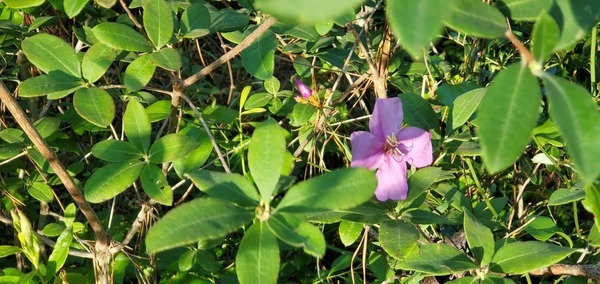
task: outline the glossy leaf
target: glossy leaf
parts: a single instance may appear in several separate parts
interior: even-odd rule
[[[380,228],[379,230],[381,246],[389,255],[397,259],[402,259],[409,258],[409,254],[418,250],[418,241],[420,236],[419,231],[414,227],[416,226],[400,220],[385,220],[380,224]]]
[[[54,200],[54,196],[53,192],[51,188],[48,184],[40,182],[34,182],[28,189],[28,193],[37,200],[43,202],[49,203],[53,201]]]
[[[481,267],[488,266],[491,261],[495,251],[494,237],[490,229],[484,225],[467,209],[465,209],[463,222],[466,238],[469,245],[469,249],[478,261]]]
[[[548,200],[548,206],[555,206],[567,204],[578,201],[584,199],[586,195],[584,190],[582,190],[575,188],[565,189],[567,188],[562,188],[553,192]]]
[[[240,243],[236,258],[236,272],[238,279],[241,284],[250,284],[259,283],[263,284],[277,283],[278,274],[280,266],[280,253],[277,240],[273,234],[262,221],[251,226],[244,235]]]
[[[533,21],[539,16],[542,11],[549,11],[555,0],[498,0],[497,5],[498,9],[505,15],[510,18],[514,20],[523,21]]]
[[[105,22],[97,25],[92,29],[94,36],[102,43],[114,49],[138,52],[148,52],[152,50],[152,46],[148,42],[145,37],[127,25],[117,23]]]
[[[425,244],[427,245],[422,245],[410,255],[398,261],[395,269],[412,270],[425,273],[431,275],[446,275],[474,269],[477,267],[469,258],[455,247],[450,245],[442,244]]]
[[[63,2],[63,6],[65,13],[69,18],[73,18],[79,14],[87,4],[90,0],[68,0],[70,1],[65,1]]]
[[[140,151],[144,153],[147,153],[150,147],[151,125],[144,108],[136,99],[130,99],[123,117],[125,134],[130,142]]]
[[[240,53],[242,59],[242,63],[245,69],[251,74],[258,79],[265,80],[273,76],[274,68],[274,56],[276,45],[276,41],[275,34],[269,30]],[[250,31],[246,31],[246,35],[250,33]]]
[[[171,210],[150,229],[146,238],[146,245],[147,249],[150,253],[154,253],[204,240],[214,239],[222,236],[237,229],[252,220],[254,214],[254,210],[247,210],[229,203],[210,198],[199,198],[180,205]]]
[[[413,57],[419,58],[423,56],[423,52],[429,49],[430,43],[435,36],[439,34],[443,26],[444,21],[448,15],[450,10],[451,1],[439,0],[418,1],[406,0],[388,1],[387,11],[388,13],[387,18],[394,33],[399,38],[401,43]]]
[[[91,150],[92,155],[96,157],[105,161],[112,162],[127,162],[133,160],[139,159],[143,157],[144,153],[137,149],[132,143],[124,141],[114,140],[104,140],[106,141],[101,141],[95,144],[94,145]]]
[[[63,73],[77,78],[81,76],[79,63],[79,59],[73,48],[60,38],[49,34],[38,34],[23,40],[22,45],[23,52],[27,57],[28,60],[41,70],[48,74],[53,71],[60,71]]]
[[[62,267],[66,261],[69,252],[69,248],[73,239],[73,227],[69,226],[62,232],[58,238],[54,247],[48,259],[47,267],[47,271],[46,275],[51,276],[58,272]]]
[[[325,239],[320,229],[311,224],[302,217],[286,214],[274,214],[268,219],[266,223],[268,227],[279,239],[288,244],[295,247],[299,247],[303,248],[305,253],[315,257],[320,258],[325,254],[326,246]]]
[[[156,49],[160,49],[169,42],[173,34],[174,25],[173,24],[173,11],[171,6],[164,0],[145,0],[143,3],[143,18],[144,28],[149,38]]]
[[[532,132],[537,122],[541,105],[540,90],[537,80],[526,66],[519,63],[515,63],[499,73],[489,87],[487,92],[480,105],[478,113],[480,142],[485,165],[490,173],[495,173],[507,167],[516,161],[531,139]]]
[[[101,43],[96,43],[89,48],[83,57],[82,64],[82,72],[83,76],[87,81],[92,83],[95,82],[102,77],[116,58],[117,56],[117,52],[108,46]]]
[[[494,7],[480,1],[462,0],[454,0],[451,6],[452,11],[446,22],[447,25],[460,32],[479,37],[490,38],[502,37],[507,29],[506,22],[503,15]]]
[[[82,87],[83,87],[83,82],[79,81],[79,79],[63,73],[56,73],[54,72],[48,75],[42,75],[25,80],[20,85],[18,91],[20,97],[35,97],[48,95],[48,99],[56,99],[61,98],[69,94]]]
[[[198,147],[199,145],[198,141],[195,140],[188,136],[179,134],[168,134],[155,141],[152,145],[149,150],[148,154],[150,158],[150,162],[155,163],[161,163],[170,162],[188,154],[190,152]]]
[[[126,69],[123,77],[123,81],[129,92],[135,92],[140,90],[147,85],[152,78],[156,69],[156,65],[152,62],[152,57],[149,54],[140,56],[135,59],[128,65]]]
[[[100,127],[106,127],[110,125],[115,116],[115,105],[111,96],[104,90],[93,87],[91,88],[82,88],[76,91],[73,97],[73,104],[75,109],[79,115],[89,122]]]
[[[559,38],[560,34],[559,28],[555,21],[549,14],[544,11],[542,11],[536,21],[533,32],[532,39],[531,47],[531,51],[534,57],[538,64],[542,65],[548,57],[550,57]]]
[[[19,9],[32,7],[36,7],[41,5],[46,1],[44,0],[3,0],[3,3],[7,6],[14,9]]]
[[[558,126],[563,138],[566,142],[568,152],[574,161],[575,167],[586,181],[591,182],[595,180],[600,174],[600,148],[597,147],[597,143],[600,139],[600,113],[598,113],[597,106],[590,94],[582,87],[561,78],[548,75],[544,75],[543,80],[550,106],[549,112],[553,122]]]
[[[404,117],[404,122],[409,125],[412,126],[428,130],[431,129],[437,129],[439,125],[437,115],[430,105],[430,103],[419,95],[412,93],[404,93],[400,95],[402,102],[402,106]]]
[[[22,249],[18,247],[6,245],[0,245],[0,258],[2,258],[15,254],[22,252]]]
[[[233,173],[231,174],[202,170],[198,170],[187,174],[190,179],[198,189],[212,197],[226,201],[232,202],[245,207],[257,207],[260,198],[256,189],[246,178],[238,174]]]
[[[181,14],[180,27],[181,33],[187,38],[195,38],[204,36],[210,33],[210,26],[211,20],[209,12],[205,5],[200,3],[191,5]]]
[[[464,93],[456,98],[453,103],[452,108],[452,128],[455,129],[461,126],[469,120],[479,105],[487,90],[486,88],[479,88]]]
[[[84,193],[86,200],[92,203],[99,203],[110,199],[124,191],[134,183],[140,174],[144,164],[138,161],[139,162],[113,163],[98,169],[92,174],[85,184],[84,189]]]
[[[522,274],[536,269],[545,267],[558,262],[574,252],[574,249],[558,246],[553,244],[534,241],[529,241],[525,242],[519,242],[509,243],[499,248],[494,256],[490,265],[490,270],[495,272],[515,274]]]
[[[175,71],[179,70],[182,66],[181,57],[179,53],[175,49],[171,48],[164,48],[159,51],[151,54],[150,57],[153,63],[157,66],[170,71]]]
[[[340,240],[346,247],[352,245],[358,238],[363,230],[364,225],[362,223],[345,220],[342,220],[339,225],[338,229]]]
[[[158,100],[150,105],[146,108],[146,112],[150,121],[154,122],[162,120],[166,118],[171,114],[171,110],[172,104],[171,100]]]
[[[363,203],[373,197],[376,184],[376,177],[372,171],[362,168],[345,168],[303,181],[291,187],[278,205],[277,210],[284,212],[317,212],[331,210],[335,210],[350,209]]]
[[[344,14],[346,11],[351,10],[365,1],[363,0],[350,0],[338,2],[336,1],[329,2],[331,1],[307,0],[254,0],[255,8],[264,12],[272,15],[282,22],[311,24],[322,21],[333,19]]]
[[[55,237],[60,235],[66,228],[66,226],[64,224],[60,223],[49,223],[44,227],[42,231],[45,236],[50,237]]]
[[[160,168],[158,166],[151,164],[147,164],[141,172],[140,177],[140,181],[143,189],[146,194],[153,200],[160,204],[171,206],[173,202],[173,192]]]
[[[118,0],[94,0],[96,4],[97,3],[100,6],[108,9],[112,7],[117,1]]]
[[[272,195],[276,188],[281,173],[284,160],[285,148],[285,139],[282,130],[275,120],[271,119],[267,119],[258,126],[254,131],[248,150],[248,165],[250,172],[264,202],[269,203]]]

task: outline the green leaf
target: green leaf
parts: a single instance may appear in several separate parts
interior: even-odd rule
[[[181,57],[179,53],[175,49],[171,48],[164,48],[159,51],[150,54],[150,58],[155,65],[169,71],[175,71],[179,70],[182,66]]]
[[[584,188],[586,195],[585,199],[582,201],[582,205],[590,212],[594,215],[594,222],[596,226],[600,228],[600,189],[593,184],[590,183]]]
[[[600,17],[600,1],[592,0],[570,0],[568,1],[563,0],[559,1],[552,1],[555,3],[549,11],[550,15],[555,19],[561,31],[559,40],[554,48],[555,51],[563,50],[574,46],[575,43],[587,35],[588,35],[593,26],[597,24]]]
[[[280,127],[275,120],[269,118],[258,126],[254,131],[248,150],[248,165],[250,173],[257,187],[264,202],[269,203],[272,195],[276,188],[282,169],[284,161],[285,147],[286,147],[284,135]]]
[[[244,68],[255,77],[261,80],[265,80],[273,76],[274,68],[274,56],[276,45],[277,45],[275,35],[272,31],[269,30],[263,34],[249,46],[243,50],[240,54]],[[245,37],[253,31],[248,29],[245,33]]]
[[[73,227],[69,226],[62,232],[58,238],[51,254],[48,259],[46,276],[49,278],[57,273],[64,264],[67,258],[70,246],[73,239]]]
[[[173,134],[168,134],[162,137],[153,143],[149,150],[148,154],[150,158],[150,162],[155,163],[163,163],[170,162],[188,154],[190,152],[198,147],[199,145],[198,141],[195,140],[188,136],[180,134],[175,134],[171,133]]]
[[[22,41],[22,47],[23,53],[27,56],[28,60],[41,70],[48,74],[53,71],[61,71],[61,72],[77,78],[81,76],[79,63],[79,59],[73,48],[60,38],[49,34],[37,34]]]
[[[93,0],[100,6],[109,9],[118,1],[116,0]]]
[[[431,275],[447,275],[465,271],[477,268],[477,266],[464,254],[456,248],[456,247],[444,244],[427,244],[425,245],[421,245],[418,250],[414,250],[413,253],[399,260],[395,268],[397,269],[412,270],[425,273]]]
[[[321,230],[299,216],[287,214],[273,214],[267,221],[268,228],[281,240],[290,245],[295,247],[299,247],[303,248],[305,253],[315,257],[320,258],[325,254],[326,246],[325,239]]]
[[[186,271],[190,270],[195,263],[196,261],[196,257],[197,251],[195,250],[189,250],[180,255],[180,256],[178,260],[178,267],[180,271]]]
[[[22,252],[22,249],[18,247],[6,245],[0,245],[0,258],[2,258],[15,254]]]
[[[59,128],[62,121],[60,119],[52,117],[43,117],[34,122],[34,126],[39,133],[42,138],[46,138],[57,132]]]
[[[446,24],[457,31],[478,37],[491,38],[497,38],[503,36],[507,29],[506,22],[503,15],[494,7],[480,1],[462,0],[454,0],[451,6],[452,11],[446,22]]]
[[[272,95],[276,95],[279,92],[280,88],[280,81],[274,76],[265,80],[263,84],[265,89],[268,93]]]
[[[427,189],[433,185],[444,172],[440,168],[436,167],[426,167],[418,170],[408,178],[408,186],[409,190],[407,198],[404,200],[398,201],[398,209],[409,208],[414,208],[419,207],[424,200],[425,195]]]
[[[273,95],[272,95],[268,93],[255,93],[247,99],[247,101],[244,105],[244,109],[249,110],[263,107],[267,105],[273,98]]]
[[[600,138],[600,113],[598,113],[597,106],[591,95],[581,86],[570,82],[565,79],[548,75],[544,75],[543,80],[550,106],[549,114],[552,120],[559,128],[562,138],[566,141],[566,145],[568,152],[574,161],[575,167],[586,181],[591,182],[595,180],[600,173],[600,148],[596,146]]]
[[[551,238],[555,234],[562,231],[557,227],[555,222],[551,218],[544,216],[535,216],[537,217],[528,218],[527,222],[528,222],[524,229],[537,240],[544,242]]]
[[[362,223],[345,220],[341,220],[338,230],[341,242],[347,247],[353,244],[357,240],[364,228],[364,224]]]
[[[404,93],[400,95],[402,102],[402,107],[404,115],[404,122],[408,125],[424,129],[438,129],[439,123],[436,112],[432,108],[430,103],[419,95],[412,93]]]
[[[173,22],[173,8],[164,0],[143,0],[143,18],[144,28],[149,38],[154,45],[156,49],[160,49],[169,42],[173,34],[174,27]]]
[[[515,63],[499,73],[489,87],[486,96],[482,99],[478,113],[480,142],[485,165],[490,173],[496,173],[514,163],[521,154],[531,139],[532,132],[537,122],[541,105],[540,90],[537,80],[526,66],[519,63]]]
[[[117,52],[108,46],[101,43],[94,43],[87,51],[83,57],[82,64],[82,72],[83,76],[88,82],[93,83],[100,79],[108,69],[113,62],[117,56]]]
[[[415,227],[415,226],[406,222],[398,220],[386,220],[381,223],[379,231],[381,246],[389,255],[397,259],[403,259],[408,258],[411,252],[418,250],[418,244],[417,242],[420,236],[419,232]]]
[[[295,104],[293,108],[292,112],[290,115],[290,124],[294,126],[300,126],[305,124],[314,116],[317,111],[317,110],[314,106],[307,104]]]
[[[123,79],[124,84],[129,92],[135,92],[140,90],[147,85],[152,78],[156,69],[156,65],[152,62],[152,57],[148,54],[137,57],[127,67],[124,74]]]
[[[68,1],[64,1],[63,4],[64,11],[67,16],[71,19],[78,15],[89,1],[90,0],[70,0]]]
[[[548,243],[544,243],[535,241],[528,241],[526,242],[515,242],[506,244],[499,249],[494,256],[490,265],[490,270],[495,272],[515,274],[521,274],[557,263],[575,251],[574,249],[559,246]]]
[[[126,110],[123,117],[124,131],[128,139],[137,149],[143,153],[147,153],[150,146],[151,131],[152,131],[150,122],[143,106],[136,99],[130,99]]]
[[[106,22],[97,25],[92,29],[94,36],[102,43],[114,49],[138,52],[147,52],[152,51],[152,47],[148,42],[144,36],[134,30],[130,27],[123,24]]]
[[[578,201],[584,199],[586,195],[584,190],[582,190],[575,188],[565,189],[567,188],[562,188],[553,192],[548,200],[548,206],[555,206],[567,204]]]
[[[139,159],[143,157],[144,153],[140,152],[133,144],[125,141],[113,140],[107,140],[95,143],[91,150],[92,155],[100,159],[111,162],[126,162]]]
[[[210,33],[218,32],[222,33],[231,32],[241,29],[248,26],[249,20],[249,16],[238,12],[232,9],[221,9],[217,10],[212,6],[210,6],[209,11],[211,21],[210,24]]]
[[[490,229],[481,223],[468,209],[463,210],[464,216],[463,221],[466,239],[469,245],[469,249],[478,261],[481,267],[488,266],[491,261],[495,251],[494,237]]]
[[[181,34],[183,34],[185,38],[196,38],[204,36],[210,34],[210,28],[211,20],[210,15],[208,10],[204,4],[199,3],[191,5],[182,13],[180,23],[180,28]]]
[[[442,30],[444,22],[450,11],[450,1],[442,0],[414,1],[410,0],[397,0],[388,2],[387,11],[388,13],[387,18],[393,31],[407,51],[415,58],[421,58],[424,51],[428,50],[431,40]]]
[[[259,283],[264,284],[277,283],[278,274],[280,266],[280,253],[277,240],[273,234],[262,221],[251,226],[244,235],[240,243],[236,258],[236,274],[241,284],[250,284]]]
[[[140,174],[144,165],[142,162],[129,162],[127,163],[113,163],[96,170],[90,177],[85,184],[84,193],[86,200],[92,203],[99,203],[110,199],[124,191],[133,184]]]
[[[44,227],[42,231],[44,235],[48,237],[52,237],[59,236],[66,228],[66,226],[61,223],[62,224],[56,223],[49,223]]]
[[[172,104],[171,100],[158,100],[150,105],[146,108],[146,112],[150,121],[150,122],[154,122],[162,120],[168,117],[171,113],[171,108]]]
[[[373,197],[376,184],[376,179],[375,175],[372,171],[362,168],[345,168],[303,181],[290,188],[277,207],[277,211],[288,212],[298,212],[315,213],[320,211],[350,209],[359,205],[367,201]]]
[[[283,23],[277,23],[270,28],[274,32],[278,34],[290,35],[291,36],[306,40],[307,41],[314,42],[318,41],[321,37],[317,31],[314,26],[310,25],[308,26],[287,24]]]
[[[497,5],[498,9],[505,15],[510,18],[514,20],[523,21],[533,21],[539,16],[542,11],[549,11],[553,4],[554,0],[498,0]]]
[[[479,105],[487,90],[486,88],[479,88],[474,90],[468,91],[461,95],[456,98],[453,103],[452,108],[452,129],[455,129],[461,126],[469,120],[476,109]]]
[[[54,195],[53,192],[51,188],[48,184],[40,182],[34,182],[28,189],[28,193],[37,200],[41,202],[51,203],[54,199]]]
[[[229,203],[210,198],[200,198],[180,205],[171,210],[150,229],[146,238],[146,245],[147,249],[150,253],[154,253],[200,241],[217,238],[235,230],[253,219],[254,214],[254,210],[247,210],[236,206]]]
[[[311,24],[318,22],[334,19],[345,14],[345,12],[353,9],[364,2],[364,0],[331,1],[309,0],[255,0],[254,2],[255,8],[265,13],[273,15],[280,21],[294,24],[296,23]]]
[[[111,123],[115,116],[115,105],[113,99],[105,90],[93,87],[91,88],[82,88],[76,91],[73,97],[73,104],[75,109],[80,116],[89,122],[100,127],[107,127]]]
[[[258,204],[260,198],[256,189],[245,177],[234,173],[230,174],[203,170],[194,171],[187,175],[198,189],[212,197],[222,200],[232,202],[244,207],[251,207],[255,208]]]
[[[75,230],[75,225],[74,221],[76,217],[76,211],[77,209],[74,203],[69,203],[71,204],[68,204],[64,211],[64,218],[63,222],[64,222],[66,227],[73,226]]]
[[[453,222],[446,218],[435,213],[425,210],[418,209],[414,209],[403,213],[401,219],[409,222],[413,224],[421,225],[438,224],[453,224]]]
[[[3,3],[7,6],[13,9],[21,9],[25,8],[36,7],[41,5],[46,1],[44,0],[3,0]]]
[[[36,97],[46,95],[48,95],[48,99],[56,99],[61,98],[69,94],[82,87],[83,87],[83,83],[78,78],[59,72],[53,72],[48,75],[42,75],[25,80],[19,85],[18,92],[20,97]]]
[[[160,168],[158,166],[151,164],[147,164],[141,172],[140,176],[140,180],[142,187],[144,191],[151,199],[156,201],[156,202],[164,205],[171,206],[173,202],[173,192]]]
[[[202,129],[194,127],[185,128],[180,134],[184,134],[189,136],[196,140],[199,144],[198,148],[195,149],[186,155],[186,156],[176,160],[173,162],[173,166],[177,174],[182,177],[187,173],[194,171],[204,164],[209,157],[213,149],[210,139],[207,133]],[[185,130],[189,129],[189,131]]]
[[[532,37],[531,50],[534,57],[538,64],[543,65],[547,58],[550,57],[559,38],[560,34],[559,28],[556,22],[549,14],[544,11],[542,11],[536,21],[533,32]]]

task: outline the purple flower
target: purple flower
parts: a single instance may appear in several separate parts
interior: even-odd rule
[[[376,99],[372,116],[369,124],[370,132],[362,131],[353,132],[350,137],[352,148],[352,158],[351,167],[364,167],[373,170],[377,169],[376,175],[378,179],[378,183],[375,194],[379,201],[406,199],[408,193],[407,172],[407,163],[418,168],[427,166],[432,163],[433,157],[430,133],[419,128],[411,127],[401,128],[403,119],[402,104],[399,98]]]
[[[294,81],[299,91],[302,98],[307,99],[311,97],[313,91],[307,85],[303,83],[300,79],[294,78]]]

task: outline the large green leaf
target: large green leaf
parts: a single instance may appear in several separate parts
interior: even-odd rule
[[[143,0],[143,18],[144,28],[149,38],[156,49],[160,49],[169,42],[173,34],[174,25],[173,24],[173,11],[171,6],[164,0]]]
[[[53,117],[43,117],[34,122],[34,126],[39,133],[42,138],[46,138],[53,134],[57,132],[59,128],[62,121],[60,119]]]
[[[253,179],[261,195],[262,199],[265,203],[269,203],[272,195],[276,188],[282,169],[284,161],[285,149],[285,140],[283,132],[275,120],[269,118],[258,126],[254,131],[248,150],[248,166]]]
[[[145,54],[134,59],[127,67],[123,76],[123,80],[124,84],[129,92],[135,92],[140,90],[147,85],[152,78],[156,69],[156,65],[153,63],[152,58],[150,54]]]
[[[574,249],[558,246],[553,244],[534,241],[528,241],[526,242],[515,242],[506,244],[499,249],[493,257],[492,262],[489,267],[491,271],[503,273],[518,274],[522,274],[536,269],[545,267],[558,262],[575,251]]]
[[[312,0],[254,0],[255,8],[264,12],[272,15],[282,22],[311,24],[333,19],[343,15],[346,11],[351,10],[365,1],[363,0],[327,1]]]
[[[86,200],[92,203],[99,203],[110,199],[124,191],[135,182],[144,166],[144,163],[140,161],[131,161],[133,162],[119,163],[112,163],[96,170],[90,177],[85,184],[84,189],[84,193]]]
[[[404,122],[409,125],[429,130],[430,129],[438,129],[439,123],[436,112],[432,108],[430,103],[419,95],[412,93],[404,93],[400,95],[402,102],[402,106],[404,117]]]
[[[155,163],[161,163],[170,162],[188,154],[190,152],[199,146],[199,142],[195,140],[188,136],[180,134],[175,134],[171,133],[173,134],[168,134],[162,137],[153,143],[149,150],[148,154],[150,158],[150,162]]]
[[[224,33],[236,31],[243,28],[248,26],[249,16],[238,12],[232,9],[218,9],[218,10],[211,5],[207,4],[207,7],[209,7],[210,23],[210,32],[217,32]]]
[[[397,259],[402,259],[409,256],[409,254],[418,249],[418,241],[420,237],[419,231],[414,227],[416,226],[400,220],[386,220],[381,223],[379,231],[381,246],[389,255]]]
[[[544,74],[543,80],[550,106],[549,113],[554,123],[558,126],[563,139],[567,142],[566,144],[568,152],[573,159],[576,168],[581,174],[586,181],[591,182],[595,180],[600,173],[600,148],[596,145],[600,138],[600,113],[598,113],[597,106],[590,94],[581,86],[570,82],[565,79]]]
[[[498,0],[497,5],[498,9],[505,15],[510,18],[514,20],[525,21],[530,21],[535,20],[542,11],[549,11],[555,0]]]
[[[346,168],[315,177],[299,183],[290,188],[279,204],[276,210],[284,212],[307,212],[307,213],[331,210],[340,210],[353,208],[369,200],[373,196],[377,181],[375,175],[372,171],[362,168]]]
[[[251,226],[245,233],[240,243],[236,258],[236,274],[241,284],[250,284],[259,283],[264,284],[277,283],[278,274],[280,265],[280,254],[277,240],[273,234],[262,221]]]
[[[182,13],[180,23],[180,29],[182,34],[187,38],[195,38],[199,37],[204,36],[210,33],[210,28],[211,20],[209,12],[205,5],[198,3],[190,6]]]
[[[25,80],[20,85],[18,91],[19,96],[24,97],[35,97],[47,95],[49,99],[57,99],[65,96],[82,87],[84,83],[77,78],[63,73],[59,71],[54,71],[48,75],[42,75]]]
[[[519,63],[515,63],[499,73],[489,87],[487,93],[481,102],[478,113],[479,127],[478,131],[485,164],[490,173],[495,173],[511,165],[522,153],[531,138],[532,131],[536,125],[541,104],[540,89],[537,80],[531,73],[528,67]]]
[[[140,181],[143,189],[146,194],[153,200],[159,203],[164,205],[171,206],[173,202],[173,192],[160,168],[153,164],[147,164],[142,171],[140,175]]]
[[[341,220],[338,229],[340,240],[343,244],[347,247],[353,244],[359,237],[364,228],[365,227],[363,223],[350,221],[346,220]]]
[[[560,34],[559,28],[555,20],[547,13],[544,10],[539,16],[536,21],[533,32],[532,37],[531,50],[534,57],[538,64],[542,65],[548,57],[550,57],[559,38]]]
[[[160,67],[166,70],[172,71],[176,71],[180,69],[182,65],[181,57],[177,50],[170,48],[164,48],[159,51],[151,54],[150,57],[152,61],[155,65]]]
[[[210,198],[200,198],[180,205],[171,210],[150,229],[146,238],[146,245],[147,249],[150,253],[154,253],[204,240],[214,239],[222,236],[237,229],[252,220],[254,214],[254,210],[247,210],[229,203]]]
[[[127,162],[133,160],[139,159],[143,157],[144,153],[137,149],[132,143],[124,141],[114,140],[106,140],[97,143],[92,147],[91,151],[92,155],[100,159],[111,162]]]
[[[90,0],[68,0],[70,1],[65,1],[63,2],[63,6],[65,13],[69,18],[73,18],[79,14],[87,4]]]
[[[101,43],[94,43],[87,51],[83,57],[82,64],[82,72],[83,76],[87,81],[91,83],[95,82],[102,77],[103,74],[105,73],[117,56],[117,52],[108,46]]]
[[[584,188],[585,192],[585,199],[581,202],[587,211],[591,212],[594,216],[594,222],[597,228],[600,228],[600,189],[591,183]]]
[[[258,79],[265,80],[273,76],[274,66],[274,56],[276,45],[276,41],[275,34],[270,30],[266,32],[259,38],[241,52],[242,63],[245,69],[251,74]],[[245,36],[247,36],[252,30],[245,31]]]
[[[464,0],[453,0],[452,10],[450,15],[446,21],[446,24],[457,31],[474,36],[489,38],[495,38],[503,36],[507,29],[506,22],[503,15],[494,7],[480,1]]]
[[[244,207],[256,207],[259,202],[259,196],[256,189],[246,178],[238,174],[233,173],[231,174],[203,170],[199,170],[187,174],[190,179],[198,189],[212,197],[226,201],[232,202]]]
[[[600,1],[592,0],[557,0],[549,11],[550,15],[555,19],[561,31],[559,40],[554,48],[555,52],[561,50],[571,47],[579,40],[588,34],[594,25],[597,24],[600,17]]]
[[[424,245],[421,245],[418,250],[414,250],[413,253],[403,258],[397,262],[396,269],[411,270],[425,273],[431,275],[445,275],[475,269],[477,266],[464,254],[455,247],[450,245],[442,244],[428,244]]]
[[[468,209],[465,209],[463,222],[466,238],[469,245],[469,249],[478,261],[481,267],[487,266],[491,261],[494,254],[495,247],[493,235],[490,229],[481,223],[477,219]]]
[[[25,8],[34,7],[42,5],[45,1],[46,0],[3,0],[3,3],[7,6],[14,9],[20,9]]]
[[[22,41],[22,47],[23,53],[27,56],[28,60],[41,70],[47,73],[54,71],[61,71],[66,74],[73,76],[77,78],[81,76],[79,63],[79,59],[73,48],[60,38],[49,34],[37,34]]]
[[[173,167],[178,175],[183,178],[185,174],[194,171],[204,164],[207,160],[212,152],[213,148],[208,135],[204,130],[196,127],[189,127],[183,129],[180,133],[191,137],[196,140],[199,144],[199,146],[185,156],[178,159],[173,162]],[[169,103],[170,106],[170,100]]]
[[[102,43],[112,48],[122,50],[140,52],[148,52],[152,50],[152,46],[148,42],[145,37],[128,26],[123,24],[106,22],[96,25],[92,30],[94,36]]]
[[[434,184],[444,173],[441,168],[435,167],[427,167],[418,170],[408,178],[408,186],[409,190],[407,198],[404,200],[398,201],[398,209],[411,208],[416,208],[420,206],[425,199],[426,190]]]
[[[567,204],[578,201],[584,199],[586,195],[585,191],[577,188],[572,188],[568,189],[562,188],[553,192],[548,200],[548,206],[555,206]]]
[[[450,11],[449,7],[452,3],[451,1],[441,0],[413,1],[414,0],[397,0],[388,2],[387,10],[388,14],[387,18],[393,31],[398,37],[404,48],[414,57],[421,58],[424,51],[428,50],[431,40],[441,31],[444,22]]]
[[[113,99],[105,90],[93,87],[91,88],[82,88],[76,91],[73,97],[73,105],[78,114],[92,124],[102,127],[109,126],[115,116],[115,105]]]
[[[18,247],[6,245],[0,245],[0,258],[2,258],[15,254],[22,252],[22,249]]]
[[[479,105],[487,90],[486,88],[478,88],[464,93],[456,98],[453,103],[452,108],[452,129],[455,129],[461,126],[469,120],[476,109]]]
[[[144,153],[147,153],[149,148],[150,148],[151,124],[143,106],[136,99],[130,99],[123,117],[124,132],[130,142],[139,150]]]
[[[34,182],[27,190],[29,194],[37,200],[43,202],[49,203],[53,201],[54,200],[54,196],[53,192],[51,188],[48,184],[41,182]]]
[[[311,224],[302,217],[289,214],[273,214],[267,221],[268,228],[281,240],[295,247],[302,247],[305,253],[321,259],[325,253],[326,247],[325,239],[322,232],[318,228]]]
[[[58,238],[50,256],[49,255],[47,266],[47,271],[46,276],[50,277],[60,270],[64,264],[67,258],[69,252],[69,248],[71,243],[73,239],[73,228],[74,227],[70,226],[62,232]]]

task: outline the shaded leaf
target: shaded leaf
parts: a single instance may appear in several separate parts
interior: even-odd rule
[[[124,191],[133,184],[138,177],[144,165],[142,162],[130,162],[126,163],[113,163],[98,169],[93,173],[87,181],[84,187],[84,193],[86,200],[92,203],[99,203],[110,199]]]
[[[249,170],[264,202],[269,203],[274,192],[281,173],[284,160],[285,148],[285,139],[281,129],[275,120],[269,118],[258,126],[254,131],[248,150],[248,164]]]
[[[240,243],[238,251],[236,255],[236,273],[241,284],[245,284],[264,283],[264,284],[277,283],[278,274],[280,266],[280,262],[279,247],[276,238],[262,221],[251,226],[244,235]]]

